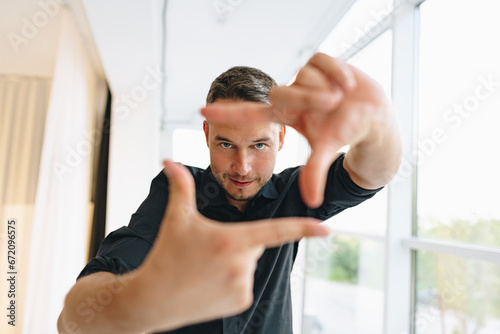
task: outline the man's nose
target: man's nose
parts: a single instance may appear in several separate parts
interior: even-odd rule
[[[233,168],[234,172],[235,172],[241,176],[244,176],[248,174],[251,170],[251,157],[246,153],[248,152],[241,151],[239,152],[238,152],[235,160],[233,164]]]

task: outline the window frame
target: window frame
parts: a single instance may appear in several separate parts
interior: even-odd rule
[[[384,333],[415,334],[416,298],[416,257],[418,251],[426,251],[438,254],[448,254],[458,257],[500,264],[500,248],[478,246],[465,243],[442,241],[418,237],[416,232],[417,220],[416,206],[417,194],[417,167],[416,158],[418,126],[418,84],[420,13],[420,5],[427,0],[395,0],[391,21],[384,19],[359,39],[364,43],[356,43],[339,57],[346,61],[362,50],[391,27],[393,34],[392,101],[398,116],[402,132],[403,148],[403,161],[408,163],[409,169],[400,168],[397,181],[389,184],[388,213],[387,230],[382,242],[385,242]],[[359,234],[349,231],[336,229],[334,234],[363,239],[381,240],[379,236],[368,234]]]

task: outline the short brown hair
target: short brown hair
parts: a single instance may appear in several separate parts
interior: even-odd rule
[[[212,83],[206,99],[207,104],[215,102],[218,99],[255,102],[260,102],[269,103],[268,95],[273,87],[277,85],[274,79],[267,74],[260,70],[255,68],[243,66],[237,66],[231,68],[217,77]]]

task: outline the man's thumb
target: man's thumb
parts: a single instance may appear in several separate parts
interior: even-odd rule
[[[306,205],[312,208],[317,208],[323,203],[324,197],[324,193],[329,169],[332,162],[333,155],[329,151],[321,150],[313,150],[306,164],[301,171],[299,179],[299,185],[302,198]]]
[[[164,167],[164,172],[168,179],[169,183],[169,197],[167,209],[174,210],[196,210],[196,199],[194,179],[188,169],[182,165],[168,160],[163,161]]]

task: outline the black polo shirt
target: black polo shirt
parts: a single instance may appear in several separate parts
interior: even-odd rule
[[[210,168],[204,170],[193,167],[188,167],[195,179],[198,211],[208,218],[224,222],[248,221],[278,217],[301,216],[314,217],[325,220],[349,207],[354,206],[371,197],[379,190],[366,190],[356,185],[343,167],[343,154],[332,165],[329,171],[324,203],[318,209],[310,209],[303,202],[300,195],[298,184],[299,167],[289,168],[272,177],[249,204],[246,212],[241,212],[228,203],[223,190],[216,181]],[[290,275],[297,251],[298,242],[286,244],[266,250],[258,261],[254,283],[254,300],[252,306],[246,311],[238,315],[185,327],[164,333],[195,334],[251,334],[292,334],[292,313],[290,283]],[[149,195],[132,217],[128,227],[124,226],[108,235],[101,245],[97,255],[83,269],[78,278],[100,271],[105,271],[120,274],[136,269],[141,264],[155,240],[166,206],[169,192],[167,179],[162,171],[152,181]]]

